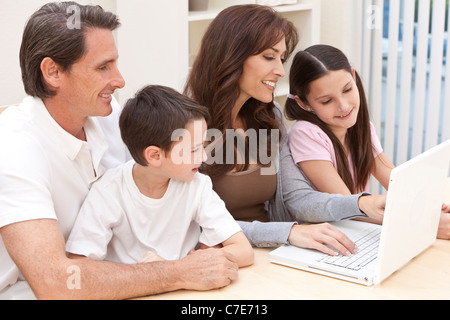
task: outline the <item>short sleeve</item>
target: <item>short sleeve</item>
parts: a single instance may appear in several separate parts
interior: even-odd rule
[[[375,127],[374,126],[372,122],[370,124],[371,134],[371,138],[373,150],[374,159],[375,158],[383,152],[383,147],[382,149],[381,143],[376,133]]]
[[[94,184],[81,208],[70,235],[66,244],[66,251],[71,253],[85,256],[97,260],[104,260],[106,257],[108,245],[113,235],[112,229],[119,219],[121,208],[119,204],[114,199],[111,192],[108,192],[108,188],[102,185],[101,179]]]
[[[25,134],[19,133],[14,135],[14,141],[4,137],[0,141],[0,149],[2,153],[0,157],[0,227],[18,222],[37,219],[57,219],[53,203],[51,192],[51,169],[45,152],[35,139]]]
[[[333,144],[325,132],[315,125],[305,121],[297,121],[292,127],[289,133],[289,139],[288,141],[290,150],[295,163],[313,160],[324,160],[334,163],[336,162],[334,152]]]
[[[195,219],[202,229],[199,241],[208,246],[213,246],[221,243],[229,238],[236,233],[242,230],[239,225],[226,208],[225,204],[213,189],[211,180],[208,176],[202,175],[202,187],[199,189],[201,198],[199,207]]]

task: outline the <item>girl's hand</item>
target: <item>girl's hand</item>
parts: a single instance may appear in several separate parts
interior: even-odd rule
[[[449,240],[450,238],[450,206],[444,203],[442,206],[442,210],[440,219],[438,231],[437,238],[442,239]]]
[[[372,218],[380,222],[383,220],[384,213],[386,202],[386,195],[364,195],[359,198],[358,203],[360,210],[366,214],[370,218]]]
[[[320,223],[322,224],[300,225],[294,225],[291,230],[288,240],[290,244],[300,247],[319,250],[324,253],[334,256],[339,254],[339,252],[346,256],[353,254],[357,252],[357,246],[342,232],[328,223]],[[332,248],[328,247],[327,245],[331,246]]]

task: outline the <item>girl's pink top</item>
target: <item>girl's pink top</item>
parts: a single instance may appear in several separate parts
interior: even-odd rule
[[[333,166],[337,169],[336,157],[331,139],[328,136],[325,132],[316,125],[306,121],[296,121],[289,132],[289,146],[295,163],[314,160],[323,160],[332,162]],[[372,123],[370,123],[373,152],[375,159],[383,150],[381,144]],[[351,156],[349,152],[348,159],[352,176],[355,177]],[[367,192],[369,188],[369,181],[364,189],[359,192]],[[304,174],[305,178],[308,177]]]

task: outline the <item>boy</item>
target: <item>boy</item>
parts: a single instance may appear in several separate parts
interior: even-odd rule
[[[237,223],[229,213],[223,202],[213,190],[210,178],[197,172],[200,164],[207,159],[203,147],[206,128],[207,110],[190,99],[170,88],[159,86],[147,86],[126,103],[119,120],[122,138],[134,160],[109,171],[93,185],[80,211],[67,243],[66,249],[72,256],[77,255],[127,264],[152,261],[160,259],[173,260],[182,259],[200,244],[209,247],[217,246],[235,255],[239,268],[253,263],[253,250]],[[179,141],[171,141],[175,132],[182,132]]]

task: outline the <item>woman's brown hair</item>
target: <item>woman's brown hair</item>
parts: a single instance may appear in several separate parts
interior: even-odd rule
[[[373,151],[371,137],[369,112],[365,93],[362,82],[357,72],[355,70],[355,79],[360,97],[360,105],[357,120],[354,126],[348,129],[346,139],[352,158],[355,175],[355,181],[353,181],[349,166],[347,154],[344,147],[339,140],[322,120],[321,120],[314,114],[301,108],[294,99],[287,99],[285,107],[285,111],[287,119],[292,120],[304,120],[319,126],[329,137],[332,141],[336,156],[337,170],[342,179],[352,193],[357,193],[364,189],[370,176],[374,163]],[[352,68],[347,58],[342,51],[331,46],[325,45],[315,45],[297,53],[294,58],[289,75],[290,94],[299,97],[301,101],[307,102],[307,97],[310,91],[310,86],[311,82],[325,75],[331,71],[345,70],[352,74]]]
[[[256,55],[273,46],[285,37],[287,49],[285,59],[292,53],[298,41],[298,34],[295,26],[270,7],[255,5],[238,5],[226,8],[211,22],[202,40],[200,49],[189,76],[184,92],[200,104],[208,107],[211,116],[208,127],[218,129],[223,133],[224,159],[226,158],[225,149],[226,140],[225,133],[226,129],[233,129],[232,125],[231,112],[240,93],[239,81],[242,75],[244,61],[252,55]],[[274,102],[263,103],[250,97],[241,109],[239,114],[244,120],[248,128],[257,129],[279,129],[274,112]],[[234,169],[239,170],[246,170],[247,166],[239,167],[235,164],[227,164],[224,160],[223,164],[215,163],[206,168],[206,173],[212,176],[220,176]]]

